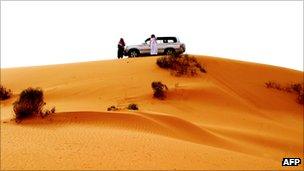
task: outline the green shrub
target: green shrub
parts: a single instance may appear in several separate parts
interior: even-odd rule
[[[127,109],[132,110],[138,110],[139,109],[137,104],[132,103],[128,105]]]
[[[199,63],[195,57],[191,57],[187,55],[169,55],[167,56],[159,57],[156,62],[156,63],[160,68],[169,69],[170,69],[172,74],[176,76],[189,75],[193,76],[198,74],[199,72],[206,73],[206,71],[203,66]]]
[[[13,103],[13,109],[16,116],[16,119],[21,119],[29,117],[34,115],[38,115],[38,114],[42,116],[43,112],[42,111],[43,106],[46,104],[44,101],[43,91],[39,88],[28,88],[24,90],[23,90],[20,95],[18,100]]]
[[[165,99],[166,97],[166,93],[168,90],[167,86],[158,81],[153,81],[155,82],[152,82],[151,86],[154,92],[153,96],[156,98],[161,99]]]
[[[4,87],[5,86],[0,85],[0,100],[4,100],[9,99],[12,95],[12,94],[11,90]]]

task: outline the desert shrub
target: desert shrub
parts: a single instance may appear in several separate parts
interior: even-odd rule
[[[287,84],[284,86],[283,86],[280,84],[276,82],[273,81],[269,81],[265,83],[265,86],[268,88],[273,88],[278,90],[283,91],[290,93],[296,93],[298,95],[297,98],[298,103],[303,104],[304,104],[304,83],[297,83]]]
[[[4,87],[5,86],[0,85],[0,100],[4,100],[9,99],[12,95],[12,94],[11,90]]]
[[[51,114],[54,114],[56,110],[54,106],[51,110],[46,109],[43,113],[42,111],[42,117],[44,117]]]
[[[13,103],[13,109],[16,116],[16,119],[21,119],[35,115],[40,114],[42,117],[43,112],[42,111],[43,106],[46,104],[44,101],[43,91],[39,88],[31,88],[31,87],[22,91],[20,95],[18,100]]]
[[[107,111],[116,111],[120,109],[113,105],[109,107],[108,106]]]
[[[293,91],[293,89],[289,86],[285,86],[287,87],[283,87],[280,89],[289,93],[292,93]]]
[[[266,88],[272,88],[274,83],[273,81],[269,81],[265,83]]]
[[[273,81],[269,81],[265,83],[265,86],[268,88],[272,88],[280,90],[282,90],[282,88],[280,84]]]
[[[299,104],[303,104],[304,106],[304,91],[302,91],[298,94],[298,98],[297,99]]]
[[[296,92],[298,93],[302,93],[301,92],[304,88],[300,83],[294,83],[290,85],[291,89]]]
[[[54,106],[50,111],[52,112],[50,113],[55,113],[56,110]]]
[[[205,69],[204,69],[198,61],[194,57],[190,57],[187,55],[185,55],[185,56],[177,58],[175,58],[176,60],[175,64],[174,62],[172,68],[175,74],[175,75],[179,76],[184,75],[192,75],[190,76],[196,75],[200,72],[206,73]]]
[[[167,69],[172,68],[175,58],[170,56],[161,56],[163,57],[159,57],[156,62],[157,65],[161,68]]]
[[[153,81],[155,82],[152,82],[151,86],[154,92],[153,96],[156,98],[161,99],[165,99],[167,90],[168,90],[167,86],[158,81]]]
[[[138,110],[139,109],[137,104],[132,103],[128,105],[127,109],[132,110]]]
[[[199,72],[206,73],[206,71],[203,66],[199,63],[195,57],[192,57],[188,55],[169,55],[167,56],[159,57],[156,62],[156,63],[160,68],[169,69],[170,69],[172,74],[176,76],[189,75],[193,76],[198,74]]]

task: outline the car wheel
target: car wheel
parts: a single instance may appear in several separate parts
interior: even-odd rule
[[[166,55],[171,55],[175,54],[175,50],[173,49],[166,49],[165,52]]]
[[[136,50],[130,50],[129,53],[129,57],[133,58],[131,57],[137,57],[139,54],[140,53]]]

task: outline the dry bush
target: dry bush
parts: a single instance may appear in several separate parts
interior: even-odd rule
[[[51,110],[51,113],[55,113],[56,110],[54,106]]]
[[[269,81],[265,83],[265,86],[268,88],[272,88],[280,90],[282,90],[282,86],[280,84],[273,81]]]
[[[107,111],[116,111],[120,109],[113,105],[109,107],[108,106]]]
[[[11,90],[4,87],[5,86],[0,85],[0,100],[4,100],[9,99],[12,95],[12,94]]]
[[[304,91],[302,91],[298,94],[298,98],[297,99],[299,104],[300,104],[304,105]]]
[[[13,107],[15,115],[16,115],[16,119],[21,119],[29,117],[35,115],[40,114],[42,117],[43,112],[42,111],[43,106],[47,103],[44,102],[43,91],[39,88],[33,89],[35,88],[28,88],[24,90],[23,90],[20,95],[18,100],[13,103]]]
[[[265,83],[265,86],[268,88],[273,88],[278,90],[287,92],[292,93],[296,93],[298,95],[297,99],[298,103],[303,104],[304,104],[304,83],[294,83],[288,84],[284,86],[283,86],[280,84],[276,82],[272,81],[269,81]]]
[[[158,81],[153,81],[155,82],[152,82],[151,86],[154,92],[154,94],[153,94],[155,98],[161,99],[165,99],[166,97],[166,93],[168,90],[167,86]]]
[[[177,55],[179,56],[173,55],[169,55],[167,56],[159,57],[156,62],[157,65],[162,68],[166,69],[170,69],[172,74],[176,76],[189,75],[193,76],[198,74],[199,72],[206,73],[206,71],[203,66],[199,63],[195,57],[192,57],[188,55]]]
[[[290,85],[291,89],[296,92],[298,93],[302,93],[301,92],[304,88],[303,84],[304,86],[304,84],[296,83],[294,83]]]
[[[183,57],[176,58],[177,60],[177,62],[173,63],[173,67],[172,68],[175,73],[175,75],[179,76],[184,75],[189,75],[193,76],[198,74],[199,72],[206,73],[205,69],[204,69],[198,61],[194,57],[190,57],[187,55],[186,55]]]
[[[49,116],[47,115],[54,114],[56,110],[54,106],[51,110],[46,109],[42,114],[42,117]]]
[[[168,69],[172,68],[173,64],[175,61],[176,60],[175,57],[167,56],[164,56],[160,57],[157,59],[156,64],[161,68]]]
[[[138,110],[139,109],[137,104],[133,103],[132,103],[128,105],[127,109],[132,110]]]

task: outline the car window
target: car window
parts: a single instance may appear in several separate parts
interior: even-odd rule
[[[158,44],[167,43],[176,43],[177,41],[177,39],[173,37],[159,37],[158,36],[157,41]],[[145,43],[150,44],[150,38],[149,38],[145,40]]]
[[[172,39],[167,40],[168,43],[174,43],[176,42]]]
[[[160,44],[165,42],[162,40],[157,40],[157,44]]]

